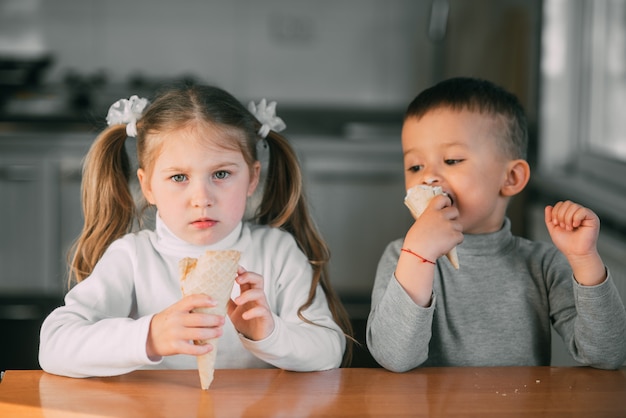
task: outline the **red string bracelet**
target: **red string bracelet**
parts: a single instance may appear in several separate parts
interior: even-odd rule
[[[435,264],[435,262],[429,260],[423,257],[409,249],[405,248],[401,248],[401,251],[406,252],[416,257],[422,261],[424,263]]]

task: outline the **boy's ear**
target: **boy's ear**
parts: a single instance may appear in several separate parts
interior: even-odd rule
[[[530,178],[530,168],[528,162],[522,159],[516,159],[518,160],[513,160],[508,163],[506,171],[506,175],[502,186],[500,192],[502,196],[511,197],[521,192],[526,186]]]

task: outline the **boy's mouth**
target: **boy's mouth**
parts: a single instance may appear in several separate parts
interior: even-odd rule
[[[442,194],[446,196],[450,199],[452,207],[453,205],[454,207],[454,200],[451,195],[447,192],[443,192]]]

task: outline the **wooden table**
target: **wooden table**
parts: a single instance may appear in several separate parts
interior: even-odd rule
[[[256,370],[217,370],[211,387],[206,392],[200,389],[196,370],[174,371],[139,371],[118,377],[77,379],[54,376],[38,370],[24,371],[8,370],[0,384],[0,417],[164,417],[289,417],[314,416],[339,417],[344,416],[367,417],[426,416],[536,416],[555,417],[561,416],[602,417],[626,417],[626,368],[614,372],[589,368],[516,367],[512,368],[424,368],[401,374],[394,373],[378,368],[349,368],[322,372],[300,373],[272,369]]]

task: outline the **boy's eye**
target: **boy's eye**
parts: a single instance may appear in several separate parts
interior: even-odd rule
[[[454,165],[459,163],[463,161],[462,159],[446,159],[445,162],[448,165]]]
[[[179,182],[183,182],[187,179],[186,175],[182,174],[177,174],[170,177],[173,181],[179,183]]]
[[[415,173],[420,171],[422,167],[423,166],[417,165],[416,165],[408,168],[408,171],[411,172]]]
[[[228,177],[229,175],[230,174],[226,171],[217,171],[214,175],[215,178],[219,180],[222,180]]]

